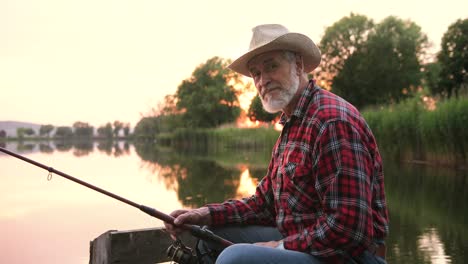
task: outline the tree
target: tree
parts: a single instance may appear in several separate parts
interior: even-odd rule
[[[164,101],[163,103],[159,105],[159,112],[154,114],[158,115],[173,115],[182,113],[177,109],[177,99],[175,95],[167,95],[164,97]]]
[[[229,85],[235,75],[227,69],[228,62],[215,56],[195,69],[191,77],[183,81],[179,86],[176,93],[176,108],[180,111],[186,127],[215,127],[222,124],[235,121],[240,114],[240,108],[236,93],[232,85]]]
[[[112,125],[109,121],[106,125],[102,126],[100,126],[97,130],[97,134],[101,137],[109,139],[112,139],[113,137],[113,132]]]
[[[5,130],[0,130],[0,139],[6,138],[7,136],[7,134]]]
[[[364,52],[360,51],[352,54],[346,61],[343,68],[333,79],[332,91],[344,98],[358,108],[359,108],[372,103],[376,103],[376,99],[374,93],[377,88],[369,89],[370,77],[366,76],[368,71],[367,66],[363,61],[366,60],[366,55]]]
[[[260,96],[257,94],[253,99],[249,108],[248,111],[247,115],[251,121],[271,122],[277,118],[279,114],[280,113],[274,113],[274,114],[266,112],[263,107]]]
[[[94,132],[94,128],[87,123],[78,121],[73,124],[74,132],[75,136],[78,137],[85,137],[89,138],[92,137]]]
[[[423,80],[425,85],[429,90],[432,94],[436,94],[440,92],[439,87],[440,80],[441,64],[437,61],[434,62],[425,64],[424,67],[424,76]]]
[[[55,132],[55,137],[60,138],[69,138],[73,137],[73,131],[71,127],[63,126],[58,126]]]
[[[330,27],[326,28],[325,33],[320,42],[319,46],[322,53],[322,60],[319,67],[316,72],[319,74],[318,79],[325,82],[320,82],[320,84],[328,88],[332,85],[332,80],[343,68],[346,61],[353,53],[361,50],[365,47],[369,33],[374,26],[374,22],[365,16],[351,13],[349,17],[344,17]]]
[[[21,140],[23,139],[25,135],[27,136],[31,136],[35,134],[35,133],[34,129],[30,128],[28,128],[20,127],[16,129],[16,131],[17,137]]]
[[[135,136],[139,138],[153,138],[157,135],[156,134],[160,132],[159,127],[159,123],[160,117],[154,116],[152,117],[144,117],[141,119],[139,121],[136,125],[134,131]]]
[[[451,98],[453,92],[457,98],[458,96],[458,91],[467,84],[468,78],[468,19],[463,19],[465,20],[458,19],[455,23],[451,24],[442,39],[441,50],[437,57],[441,67],[440,71],[439,88],[434,90],[437,92],[442,93]]]
[[[20,127],[16,129],[16,134],[19,139],[23,139],[25,134],[25,128],[21,127]]]
[[[54,126],[49,124],[47,125],[41,125],[39,131],[39,135],[42,136],[47,135],[47,137],[49,137],[51,132],[53,131],[54,127]]]
[[[354,52],[345,62],[342,69],[334,78],[332,88],[334,92],[340,95],[352,103],[359,108],[364,106],[391,102],[397,102],[404,98],[408,97],[420,84],[422,75],[420,61],[423,57],[427,44],[427,39],[426,35],[422,33],[420,27],[410,21],[404,21],[395,17],[390,16],[374,27],[374,30],[370,32],[365,46],[361,49]]]
[[[147,116],[142,117],[142,118],[136,125],[134,129],[133,134],[136,138],[149,138],[151,139],[156,137],[156,134],[162,133],[173,132],[177,128],[184,127],[184,123],[182,119],[182,112],[176,108],[176,103],[177,99],[175,95],[166,95],[163,102],[159,104],[157,109],[152,109],[152,113]]]
[[[176,95],[166,95],[160,112],[157,116],[159,116],[158,123],[159,130],[161,133],[173,131],[175,129],[179,127],[184,127],[183,112],[177,108],[177,99]]]
[[[116,122],[115,120],[113,124],[114,126],[114,131],[113,129],[114,137],[118,137],[120,130],[124,127],[124,123],[116,120]]]
[[[130,134],[130,123],[127,123],[123,128],[125,138],[126,136],[127,138]]]
[[[25,128],[24,130],[24,134],[28,136],[31,136],[35,135],[35,130],[31,128]]]

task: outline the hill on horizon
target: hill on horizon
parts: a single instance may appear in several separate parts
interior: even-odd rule
[[[0,121],[0,131],[3,130],[6,132],[7,136],[16,136],[16,132],[17,128],[31,128],[36,131],[36,135],[38,133],[39,129],[41,126],[41,124],[37,124],[33,123],[16,121]]]

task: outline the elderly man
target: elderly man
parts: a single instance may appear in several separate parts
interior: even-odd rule
[[[284,127],[274,147],[267,173],[252,196],[241,200],[230,200],[220,204],[210,204],[194,210],[177,210],[172,213],[176,226],[184,223],[210,226],[215,233],[237,244],[224,249],[217,257],[216,246],[202,241],[197,248],[205,260],[216,259],[216,263],[384,263],[385,248],[383,242],[388,233],[388,215],[385,197],[382,161],[374,136],[360,113],[350,104],[343,99],[317,86],[314,81],[307,79],[307,74],[318,66],[321,58],[320,52],[311,39],[302,34],[289,32],[284,26],[268,24],[255,27],[248,52],[233,62],[229,67],[236,72],[252,77],[266,111],[274,113],[282,110],[281,122]],[[173,236],[181,231],[176,227],[166,223],[166,227]]]

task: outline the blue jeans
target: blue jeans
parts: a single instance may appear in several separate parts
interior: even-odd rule
[[[203,263],[208,264],[214,263],[219,264],[232,264],[236,263],[253,264],[261,263],[268,264],[292,263],[297,264],[319,264],[323,263],[318,258],[306,253],[296,251],[272,248],[254,245],[250,243],[282,240],[283,236],[276,228],[261,226],[240,226],[236,227],[225,227],[210,230],[216,234],[236,244],[228,247],[223,250],[216,245],[203,241],[199,241],[197,248],[198,253]],[[347,260],[345,264],[386,264],[385,260],[370,253],[366,250],[362,255],[356,258]]]

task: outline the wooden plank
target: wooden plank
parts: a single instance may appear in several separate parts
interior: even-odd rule
[[[138,264],[151,264],[170,261],[166,254],[166,250],[173,242],[169,235],[164,228],[152,228],[145,229],[122,231],[111,230],[102,234],[90,242],[90,264],[125,264],[129,263]],[[196,239],[188,234],[183,234],[181,238],[185,245],[194,248]]]
[[[112,230],[106,232],[102,234],[97,238],[90,242],[90,264],[103,264],[110,263],[108,260],[108,256],[110,253],[110,238],[111,232],[113,232],[116,230]]]

